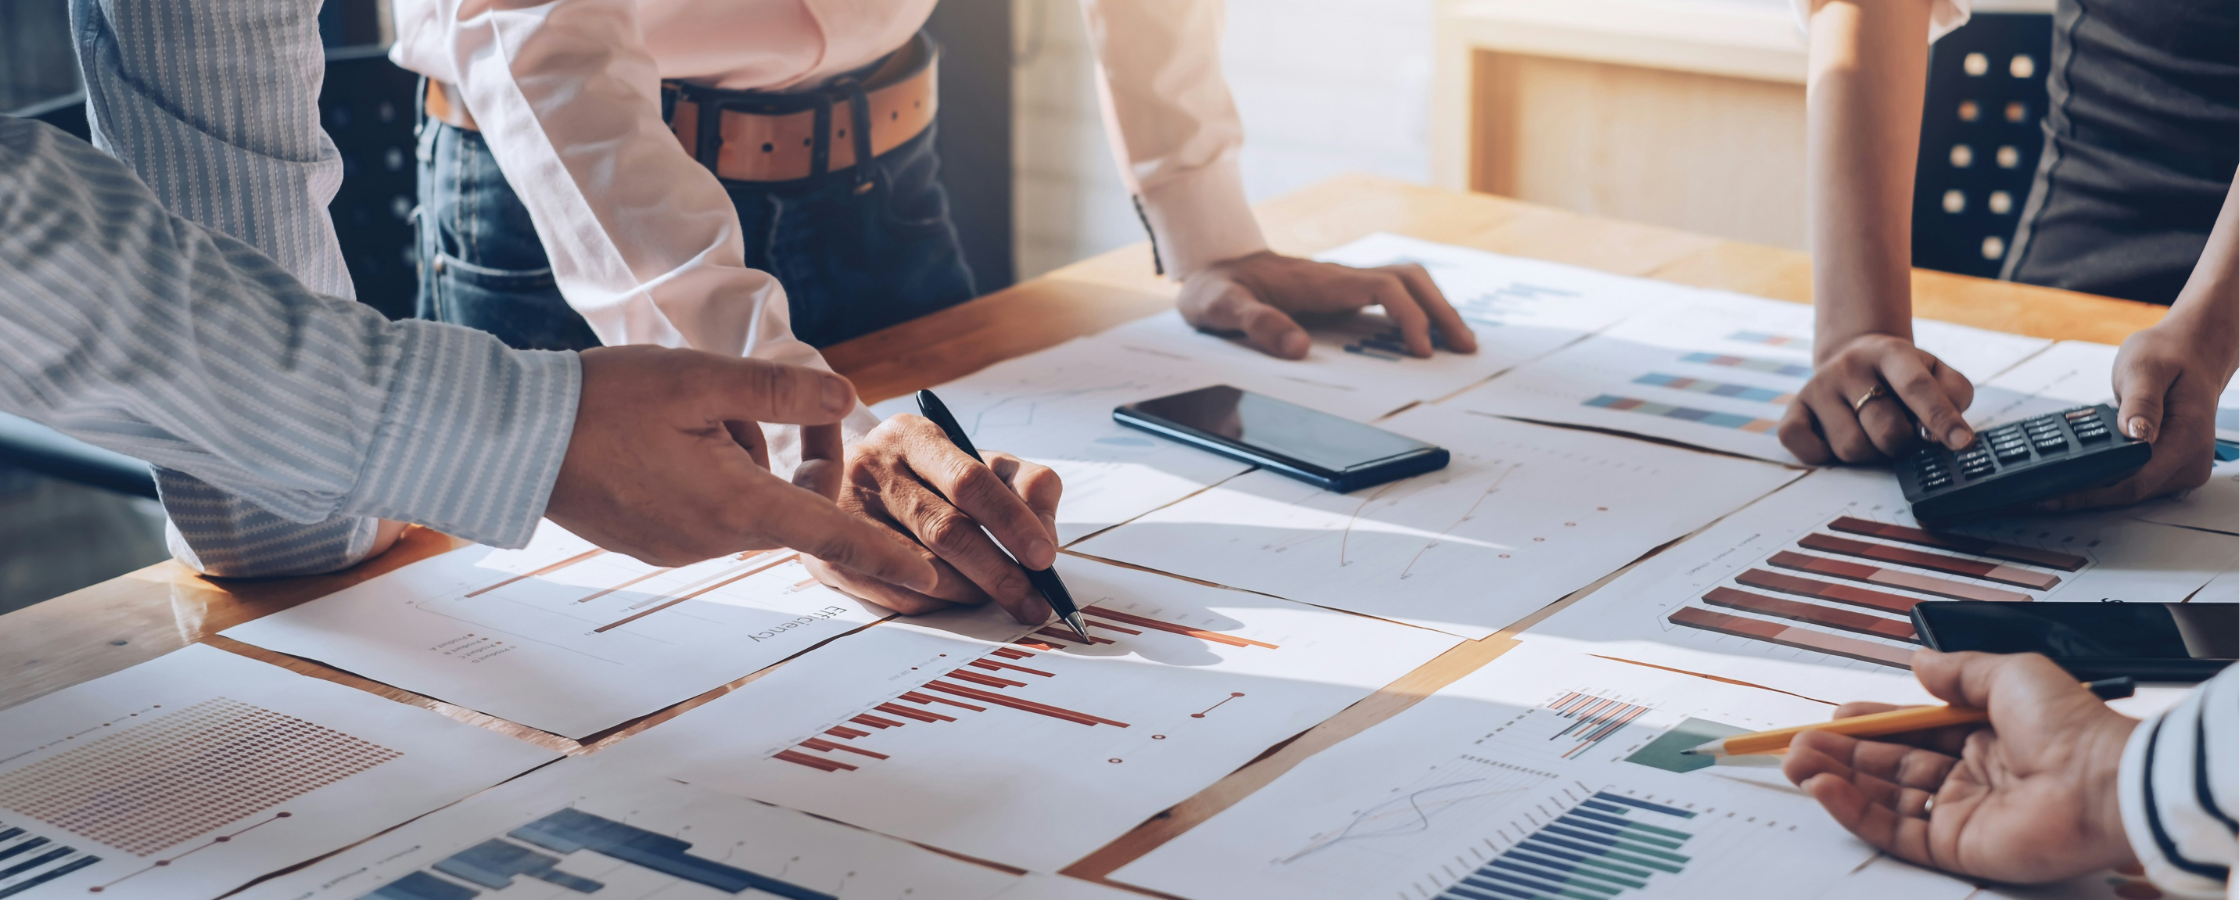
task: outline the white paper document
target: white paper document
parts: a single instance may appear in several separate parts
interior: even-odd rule
[[[1597,335],[1509,373],[1451,402],[1471,409],[1519,418],[1612,429],[1785,463],[1797,462],[1781,445],[1775,430],[1784,410],[1812,375],[1812,306],[1728,293],[1705,291],[1691,305],[1667,307],[1626,320]],[[1915,320],[1916,342],[1973,380],[1987,379],[2044,349],[2049,341],[1927,320]]]
[[[1062,545],[1142,514],[1252,468],[1247,464],[1119,425],[1111,416],[1116,406],[1221,383],[1224,377],[1179,349],[1108,333],[1098,337],[1078,340],[997,365],[934,389],[979,450],[1007,452],[1052,468],[1064,482],[1064,494],[1055,520]],[[873,407],[881,417],[919,411],[913,397],[904,395]]]
[[[1453,456],[1446,469],[1341,495],[1263,470],[1241,476],[1078,545],[1083,553],[1291,599],[1403,621],[1471,638],[1483,637],[1788,482],[1800,473],[1783,467],[1582,431],[1528,424],[1439,405],[1415,409],[1380,423],[1379,427],[1446,447]]]
[[[1532,628],[1531,633],[1585,642],[1592,652],[1745,681],[1828,701],[1875,699],[1897,702],[1925,697],[1905,666],[1917,643],[1908,615],[1920,600],[2181,602],[2236,565],[2232,536],[2142,522],[2113,513],[1985,522],[1938,532],[1925,531],[1912,517],[1897,485],[1887,472],[1825,468],[1638,566]]]
[[[572,759],[480,795],[241,895],[243,900],[463,900],[470,898],[530,898],[548,900],[586,896],[600,900],[689,900],[723,897],[780,897],[792,900],[899,900],[903,898],[966,900],[995,897],[1021,880],[1012,874],[808,815],[582,759]]]
[[[598,755],[619,765],[777,804],[970,856],[1039,871],[1056,871],[1224,776],[1274,744],[1320,722],[1456,644],[1451,636],[1069,557],[1059,564],[1097,643],[1084,646],[1061,626],[1020,627],[992,607],[893,620],[827,646]]]
[[[2118,346],[2078,341],[2064,341],[1978,387],[1975,401],[1968,413],[1969,421],[1980,428],[2058,413],[2080,406],[2103,403],[2117,406],[2111,379]],[[2209,482],[2179,496],[2146,502],[2130,509],[2127,514],[2149,521],[2240,534],[2240,460],[2220,460],[2213,464]],[[2216,412],[2218,438],[2235,440],[2228,418],[2235,415],[2236,382],[2225,389]],[[2158,453],[2176,450],[2159,448]]]
[[[1364,422],[1417,402],[1436,400],[1525,361],[1543,355],[1645,309],[1688,301],[1697,291],[1682,286],[1379,233],[1320,255],[1319,259],[1362,267],[1413,261],[1423,265],[1480,342],[1476,354],[1459,354],[1440,349],[1430,358],[1409,357],[1396,326],[1381,312],[1366,312],[1335,323],[1313,323],[1310,328],[1314,341],[1305,360],[1289,361],[1268,357],[1239,340],[1200,333],[1173,311],[1119,327],[1110,334],[1188,354],[1221,368],[1227,383]]]
[[[654,567],[599,549],[546,521],[525,550],[471,547],[422,561],[315,601],[229,629],[225,636],[287,654],[309,658],[382,682],[571,738],[582,738],[697,695],[891,613],[818,584],[791,551],[741,554],[677,568]]]
[[[260,876],[340,848],[558,758],[555,753],[421,709],[202,645],[192,645],[158,659],[0,711],[0,896],[188,900],[217,897]]]
[[[1538,646],[1529,638],[1493,662],[1374,727],[1308,759],[1240,802],[1114,873],[1113,879],[1198,900],[1404,898],[1455,900],[1522,897],[1810,898],[1841,889],[1876,852],[1844,831],[1812,800],[1790,788],[1775,769],[1723,766],[1678,751],[1724,736],[1826,719],[1833,708],[1795,697]],[[1974,889],[1964,881],[1940,878],[1913,898],[1961,898]]]

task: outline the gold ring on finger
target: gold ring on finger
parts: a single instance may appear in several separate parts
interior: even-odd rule
[[[1878,383],[1870,390],[1861,396],[1852,403],[1852,410],[1856,416],[1865,405],[1875,400],[1889,396],[1884,386]]]

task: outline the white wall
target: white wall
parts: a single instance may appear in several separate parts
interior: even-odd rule
[[[1223,62],[1248,136],[1242,160],[1248,194],[1256,201],[1347,171],[1364,171],[1419,182],[1429,179],[1428,118],[1432,0],[1229,0]],[[1014,0],[1020,65],[1015,89],[1015,227],[1018,271],[1022,279],[1144,237],[1104,138],[1093,87],[1093,69],[1078,0]]]

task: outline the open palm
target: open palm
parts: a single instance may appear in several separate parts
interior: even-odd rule
[[[1783,772],[1824,806],[1837,821],[1865,841],[1903,860],[1963,875],[2006,881],[2050,881],[2133,861],[2117,810],[2116,772],[2125,743],[2136,721],[2113,711],[2047,658],[2035,655],[1945,654],[1922,650],[1913,661],[1918,678],[1931,693],[1954,704],[1989,709],[1991,722],[1899,737],[1904,740],[1862,740],[1821,732],[1801,733],[1792,744]],[[1839,708],[1837,718],[1888,710],[1890,705],[1858,703]]]

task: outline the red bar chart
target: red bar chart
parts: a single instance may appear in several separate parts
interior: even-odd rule
[[[2066,574],[2082,570],[2091,560],[2077,555],[1841,515],[1801,535],[1730,578],[1733,583],[1711,587],[1697,596],[1703,607],[1683,606],[1664,617],[1670,625],[1899,668],[1907,667],[1912,648],[1920,644],[1909,615],[1914,605],[1931,598],[1996,602],[2029,602],[2063,585]]]

